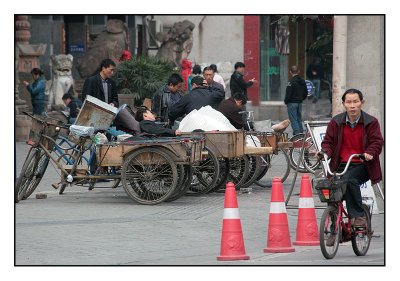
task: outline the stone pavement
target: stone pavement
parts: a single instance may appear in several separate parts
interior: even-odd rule
[[[274,254],[262,252],[266,247],[271,189],[252,186],[253,193],[237,195],[246,253],[251,259],[244,261],[217,261],[216,258],[220,253],[224,203],[224,193],[218,193],[196,196],[185,196],[173,202],[167,202],[153,206],[140,205],[131,200],[125,193],[122,186],[113,189],[98,187],[91,191],[84,187],[76,186],[68,187],[62,196],[50,184],[58,181],[57,171],[50,165],[37,190],[31,197],[15,205],[15,265],[22,265],[313,265],[385,265],[385,251],[384,214],[373,215],[374,236],[368,254],[363,257],[357,257],[352,250],[351,243],[341,244],[336,257],[332,260],[327,260],[322,256],[319,246],[295,246],[295,252]],[[291,242],[295,241],[298,209],[287,209]],[[16,143],[16,161],[18,174],[29,147],[24,143]],[[300,173],[289,205],[297,204],[300,186]],[[293,172],[284,184],[285,197],[291,187]],[[48,199],[35,199],[36,192],[46,193]],[[316,209],[318,225],[323,209]],[[322,205],[315,196],[314,205]],[[104,183],[99,186],[108,185]]]

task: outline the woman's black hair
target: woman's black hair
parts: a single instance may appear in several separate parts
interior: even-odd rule
[[[38,75],[40,76],[43,75],[43,71],[38,68],[34,68],[31,70],[31,74]]]
[[[192,73],[195,74],[201,74],[201,66],[197,64],[193,67]]]

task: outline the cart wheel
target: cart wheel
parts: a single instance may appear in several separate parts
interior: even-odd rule
[[[245,182],[239,187],[244,188],[248,187],[254,183],[262,171],[262,165],[261,158],[256,156],[252,156],[250,155],[248,156],[249,162],[249,172],[245,181]]]
[[[239,189],[246,179],[249,172],[249,161],[247,155],[242,156],[244,157],[238,157],[230,159],[229,168],[230,166],[229,171],[228,182],[233,182],[236,190],[240,190]]]
[[[128,155],[123,164],[121,175],[122,184],[127,194],[134,200],[142,204],[157,204],[163,202],[171,196],[175,190],[178,180],[178,174],[176,165],[171,157],[165,152],[160,149],[153,147],[146,147],[135,151]]]
[[[215,186],[209,193],[213,192],[217,192],[220,189],[224,189],[228,179],[229,173],[229,158],[218,158],[219,164],[219,177],[217,181]]]
[[[29,185],[22,199],[24,200],[26,199],[32,194],[39,184],[48,166],[50,157],[47,155],[43,149],[38,148],[38,149],[35,156],[35,168],[33,177],[32,181]]]
[[[177,191],[165,201],[170,202],[180,198],[181,197],[187,192],[190,187],[192,180],[193,172],[192,174],[192,169],[191,165],[177,165],[183,167],[182,177],[179,182],[182,182],[176,187]]]
[[[30,186],[34,177],[35,167],[37,164],[36,160],[37,160],[36,156],[39,151],[37,148],[32,147],[29,152],[20,173],[20,175],[15,185],[15,203],[18,203],[23,198]]]
[[[219,163],[218,159],[213,151],[207,147],[203,148],[209,153],[206,155],[204,160],[193,164],[193,178],[191,186],[189,189],[193,192],[203,194],[209,192],[213,188],[214,188],[219,176]]]

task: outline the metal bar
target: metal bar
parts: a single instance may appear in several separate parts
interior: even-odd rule
[[[62,166],[51,154],[51,152],[44,147],[40,142],[39,145],[51,159],[65,175],[68,175],[68,173]]]
[[[305,136],[303,140],[302,148],[300,153],[294,177],[292,181],[291,189],[290,190],[287,198],[285,202],[285,206],[287,205],[292,193],[296,181],[299,168],[300,163],[303,159],[302,158],[306,137],[307,134],[305,134]]]

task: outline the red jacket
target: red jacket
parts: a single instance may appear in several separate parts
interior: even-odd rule
[[[382,174],[379,156],[382,150],[383,142],[383,138],[380,129],[379,121],[374,117],[361,110],[361,117],[358,124],[363,125],[362,134],[364,152],[374,156],[373,160],[364,162],[366,166],[372,185],[382,180]],[[322,149],[327,151],[328,156],[331,160],[329,164],[331,171],[336,171],[341,161],[340,157],[340,153],[343,136],[343,130],[346,120],[346,111],[333,117],[329,124],[324,138],[321,145]]]
[[[184,83],[183,87],[185,91],[188,91],[188,80],[190,73],[191,75],[192,64],[191,62],[187,60],[183,60],[181,64],[182,72],[182,76]]]

